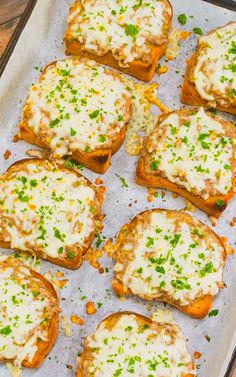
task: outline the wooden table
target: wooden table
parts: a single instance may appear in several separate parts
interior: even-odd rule
[[[3,53],[19,21],[20,17],[24,11],[29,0],[0,0],[0,58]],[[232,376],[232,377],[236,377],[236,370]],[[207,377],[212,377],[210,376],[204,376]]]

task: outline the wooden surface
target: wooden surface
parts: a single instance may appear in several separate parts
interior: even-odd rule
[[[4,51],[19,21],[20,17],[24,11],[25,8],[29,0],[0,0],[0,58]],[[236,377],[236,370],[232,376],[232,377]],[[207,377],[212,377],[210,376],[204,376]]]
[[[27,4],[29,0],[0,0],[0,58],[4,51],[19,21],[20,17],[24,11]]]

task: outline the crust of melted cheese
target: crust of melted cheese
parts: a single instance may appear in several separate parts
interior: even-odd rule
[[[81,0],[75,2],[71,9],[70,14],[68,18],[70,35],[70,39],[79,41],[83,46],[84,50],[94,53],[99,56],[103,56],[110,52],[117,61],[120,67],[125,67],[135,60],[140,60],[150,64],[152,58],[151,53],[153,45],[161,45],[167,42],[166,30],[172,11],[169,3],[165,0],[158,1],[154,0],[148,2],[142,2],[135,0],[123,0],[122,3],[117,0],[110,1],[108,0]]]
[[[21,161],[11,167],[0,179],[0,239],[6,243],[8,247],[36,254],[43,258],[52,258],[56,263],[68,261],[77,265],[78,260],[91,244],[96,230],[100,225],[98,219],[100,212],[101,199],[96,188],[91,185],[84,177],[74,171],[61,166],[53,164],[46,160],[29,159],[29,160]]]
[[[134,218],[131,223],[123,227],[118,237],[114,250],[113,258],[116,262],[114,269],[114,277],[113,286],[116,292],[120,282],[124,292],[133,294],[149,300],[158,300],[170,302],[177,306],[184,307],[191,305],[200,298],[208,295],[212,296],[216,295],[224,284],[222,279],[226,253],[224,246],[219,237],[207,227],[194,218],[184,212],[155,209],[141,213]]]
[[[53,157],[58,158],[78,152],[85,153],[108,148],[112,149],[112,145],[130,118],[131,114],[131,95],[126,89],[121,76],[99,65],[95,62],[84,59],[68,58],[50,64],[45,68],[37,83],[31,87],[23,112],[21,123],[26,123],[36,136],[40,138],[42,144],[50,149]]]
[[[48,281],[41,275],[31,270],[15,258],[2,256],[0,258],[0,321],[0,361],[12,361],[16,366],[37,367],[41,363],[53,344],[56,337],[57,329],[58,314],[59,310],[55,290]]]
[[[94,333],[85,339],[84,349],[79,360],[79,370],[76,377],[107,377],[116,376],[125,377],[130,374],[136,376],[155,377],[159,376],[166,377],[195,377],[195,369],[190,355],[186,347],[185,340],[180,329],[172,319],[169,323],[169,315],[167,315],[165,320],[156,314],[155,321],[141,315],[129,312],[121,312],[115,313],[103,320]]]
[[[218,195],[227,195],[232,189],[235,176],[236,166],[236,136],[235,127],[229,122],[224,121],[222,118],[214,117],[201,108],[198,110],[182,110],[176,111],[166,116],[164,121],[160,121],[150,136],[146,137],[145,146],[143,152],[147,174],[159,175],[184,188],[188,191],[206,200],[210,197]]]
[[[236,22],[230,22],[230,23],[212,31],[206,35],[199,38],[197,50],[188,62],[184,81],[181,92],[181,98],[182,102],[191,105],[197,105],[214,108],[234,114],[236,114],[236,67],[235,63],[236,45]]]

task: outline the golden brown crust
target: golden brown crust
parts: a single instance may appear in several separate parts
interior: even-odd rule
[[[213,300],[213,296],[209,294],[198,298],[193,301],[190,305],[186,306],[182,306],[177,302],[164,294],[155,300],[159,301],[163,301],[178,308],[179,310],[192,317],[199,319],[204,318],[208,313],[212,306]],[[150,213],[150,209],[139,214],[132,219],[129,223],[124,225],[120,231],[117,237],[116,241],[114,254],[112,256],[114,260],[119,262],[120,258],[122,258],[122,246],[123,242],[128,234],[133,231],[137,224],[140,215],[144,215]],[[176,218],[178,217],[179,221],[183,220],[189,224],[193,224],[193,218],[188,214],[181,211],[169,210],[157,209],[153,209],[152,212],[165,212]],[[112,283],[112,287],[119,296],[132,295],[130,288],[126,289],[121,281],[115,273]],[[202,226],[204,226],[204,234],[208,233],[207,234],[212,237],[222,246],[223,250],[222,260],[225,262],[227,256],[227,252],[223,241],[215,232],[199,221]],[[153,298],[145,295],[145,300],[153,300]],[[123,256],[123,258],[128,259],[128,256]]]
[[[112,144],[112,149],[97,149],[91,152],[84,153],[77,151],[68,156],[70,159],[74,160],[83,165],[87,168],[99,174],[104,174],[109,167],[111,163],[111,159],[112,155],[118,151],[122,144],[125,136],[126,130],[126,125],[121,130],[116,139]],[[35,134],[26,121],[22,120],[19,124],[19,130],[20,138],[27,142],[38,146],[45,149],[49,150],[48,146],[46,146],[39,136]]]
[[[73,39],[71,36],[71,31],[70,26],[67,29],[64,40],[66,45],[66,55],[72,55],[84,57],[91,59],[119,70],[123,72],[131,75],[138,79],[145,81],[150,81],[154,76],[157,64],[160,59],[164,54],[166,50],[168,43],[165,43],[159,46],[152,45],[152,50],[151,54],[152,56],[151,63],[148,64],[143,62],[140,60],[136,60],[130,63],[129,67],[120,67],[117,61],[113,56],[111,52],[109,52],[102,56],[99,56],[94,53],[87,52],[83,49],[83,45],[78,41]],[[168,22],[165,28],[165,33],[167,34],[171,27],[173,15],[173,10],[172,6],[168,0],[166,1],[171,10],[171,14]]]
[[[140,324],[145,324],[149,326],[156,323],[155,321],[150,318],[135,312],[129,311],[120,311],[122,312],[117,312],[110,315],[100,322],[100,324],[96,327],[98,328],[101,324],[105,324],[106,329],[112,330],[112,329],[119,320],[122,315],[133,315],[137,317],[138,322],[142,323]],[[89,348],[87,347],[85,342],[85,346],[79,358],[78,363],[78,368],[76,373],[76,377],[87,377],[87,370],[84,368],[83,363],[83,359],[91,356]],[[192,374],[188,374],[184,376],[182,377],[194,377],[194,375]],[[190,367],[191,370],[194,366],[193,362],[189,367]]]
[[[40,281],[43,287],[47,292],[47,293],[54,303],[54,312],[51,318],[50,317],[50,322],[48,326],[48,334],[47,336],[48,340],[43,340],[39,339],[37,345],[37,350],[32,360],[30,361],[23,359],[22,366],[26,368],[37,368],[41,365],[52,348],[54,344],[57,337],[58,331],[59,309],[59,304],[57,294],[53,286],[44,276],[37,272],[31,269],[24,265],[20,261],[20,265],[22,265],[29,270],[32,279]],[[10,260],[14,260],[10,256]],[[7,358],[4,362],[8,362]],[[7,258],[6,264],[8,260]]]
[[[200,196],[192,193],[183,187],[177,184],[170,181],[166,178],[162,176],[149,173],[145,167],[146,165],[146,160],[144,156],[145,150],[145,142],[144,144],[144,152],[139,159],[137,164],[136,171],[136,181],[139,185],[143,185],[148,187],[152,187],[166,189],[182,196],[190,201],[199,208],[208,214],[216,218],[220,217],[222,213],[226,208],[230,201],[235,195],[236,189],[236,177],[233,178],[232,188],[227,195],[217,195],[211,196],[207,199],[204,199]],[[215,117],[216,120],[221,122],[223,129],[227,127],[231,130],[233,135],[235,135],[235,127],[229,122],[225,121],[221,118]],[[191,113],[195,109],[181,109],[178,111],[173,111],[172,113]],[[160,116],[157,125],[164,121],[171,113],[167,114]],[[225,205],[217,205],[217,200],[225,202]]]
[[[201,97],[197,90],[195,85],[192,79],[194,70],[196,66],[198,59],[199,51],[200,47],[199,40],[198,43],[197,48],[196,50],[190,59],[187,59],[187,65],[185,74],[184,81],[181,88],[181,102],[187,105],[194,106],[202,106],[208,108],[212,108],[212,105],[209,105],[208,101],[202,98]],[[236,115],[236,108],[232,106],[227,107],[225,106],[221,106],[221,105],[217,103],[216,109],[221,111],[228,112],[228,113]],[[209,34],[213,32],[218,29],[212,30]]]
[[[86,246],[78,250],[78,253],[73,260],[67,258],[63,259],[51,257],[36,251],[33,252],[36,256],[49,261],[54,264],[70,269],[78,269],[81,265],[83,258],[83,256],[89,248],[93,241],[96,231],[95,229],[86,240],[85,243]],[[11,165],[6,171],[3,175],[4,179],[8,179],[8,176],[14,172],[18,172],[22,169],[23,165],[27,165],[28,163],[33,162],[39,165],[44,165],[45,161],[46,160],[33,158],[31,159],[24,159],[16,162]],[[54,162],[54,163],[59,169],[64,171],[73,173],[79,177],[83,176],[77,171],[73,169],[69,169],[62,165],[58,164]],[[103,200],[103,190],[98,186],[97,193],[97,200],[100,207],[101,207]],[[11,248],[11,243],[7,242],[2,239],[3,235],[0,234],[0,247],[7,249]],[[101,212],[97,212],[95,220],[100,221]],[[84,177],[89,187],[94,187],[90,181]],[[19,251],[24,252],[28,254],[33,254],[26,250],[22,250],[14,249],[15,251]]]

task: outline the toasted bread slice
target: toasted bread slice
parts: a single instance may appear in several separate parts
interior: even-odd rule
[[[58,265],[72,269],[79,268],[82,262],[82,256],[90,246],[97,231],[102,227],[101,223],[102,217],[100,210],[103,199],[104,187],[97,188],[75,170],[44,160],[34,159],[27,159],[16,162],[0,177],[0,247],[13,249],[36,255]]]
[[[76,0],[70,10],[68,21],[69,24],[65,36],[66,54],[86,57],[120,70],[144,81],[150,81],[154,75],[157,63],[164,54],[167,47],[168,39],[168,33],[171,27],[173,11],[169,0],[150,0],[148,8],[144,3],[133,0],[125,0],[112,2],[97,0],[92,3],[88,0],[84,1]]]
[[[199,38],[196,51],[187,63],[187,67],[183,85],[181,91],[181,101],[186,104],[190,105],[205,106],[203,107],[213,108],[233,114],[236,114],[236,92],[235,57],[236,31],[236,22],[232,22],[222,27],[218,28]]]
[[[84,344],[84,348],[79,358],[78,365],[77,377],[107,377],[116,376],[125,377],[130,374],[134,376],[159,376],[163,375],[168,376],[195,377],[195,368],[191,357],[186,347],[185,340],[178,325],[173,320],[169,311],[159,310],[153,319],[133,312],[120,312],[114,313],[103,320],[93,334],[85,339]]]
[[[235,194],[236,188],[236,132],[234,124],[219,117],[216,117],[200,108],[199,110],[195,109],[182,109],[160,117],[158,122],[153,132],[146,138],[141,156],[137,164],[136,177],[137,183],[146,186],[164,188],[182,195],[208,214],[217,218],[221,215],[231,199]]]
[[[223,269],[226,258],[226,249],[223,241],[208,227],[195,218],[181,211],[154,209],[139,214],[128,224],[123,226],[114,245],[112,257],[115,261],[114,274],[112,285],[118,295],[136,295],[147,300],[160,300],[175,306],[186,314],[199,319],[205,317],[211,308],[213,298],[224,285],[223,280]]]
[[[28,368],[38,368],[52,348],[57,336],[59,309],[57,295],[54,288],[50,282],[37,272],[30,269],[18,260],[11,256],[0,256],[0,272],[1,276],[0,283],[1,298],[0,303],[1,310],[0,319],[1,326],[0,331],[0,360],[3,362],[11,362],[16,365]]]
[[[29,94],[23,109],[22,118],[19,124],[19,136],[25,141],[47,149],[51,152],[52,159],[68,156],[92,170],[98,173],[104,173],[109,167],[112,154],[116,153],[122,144],[125,135],[126,125],[132,115],[132,94],[126,90],[126,83],[121,75],[105,68],[92,61],[86,59],[69,58],[50,63],[43,71],[37,83],[31,87]]]

